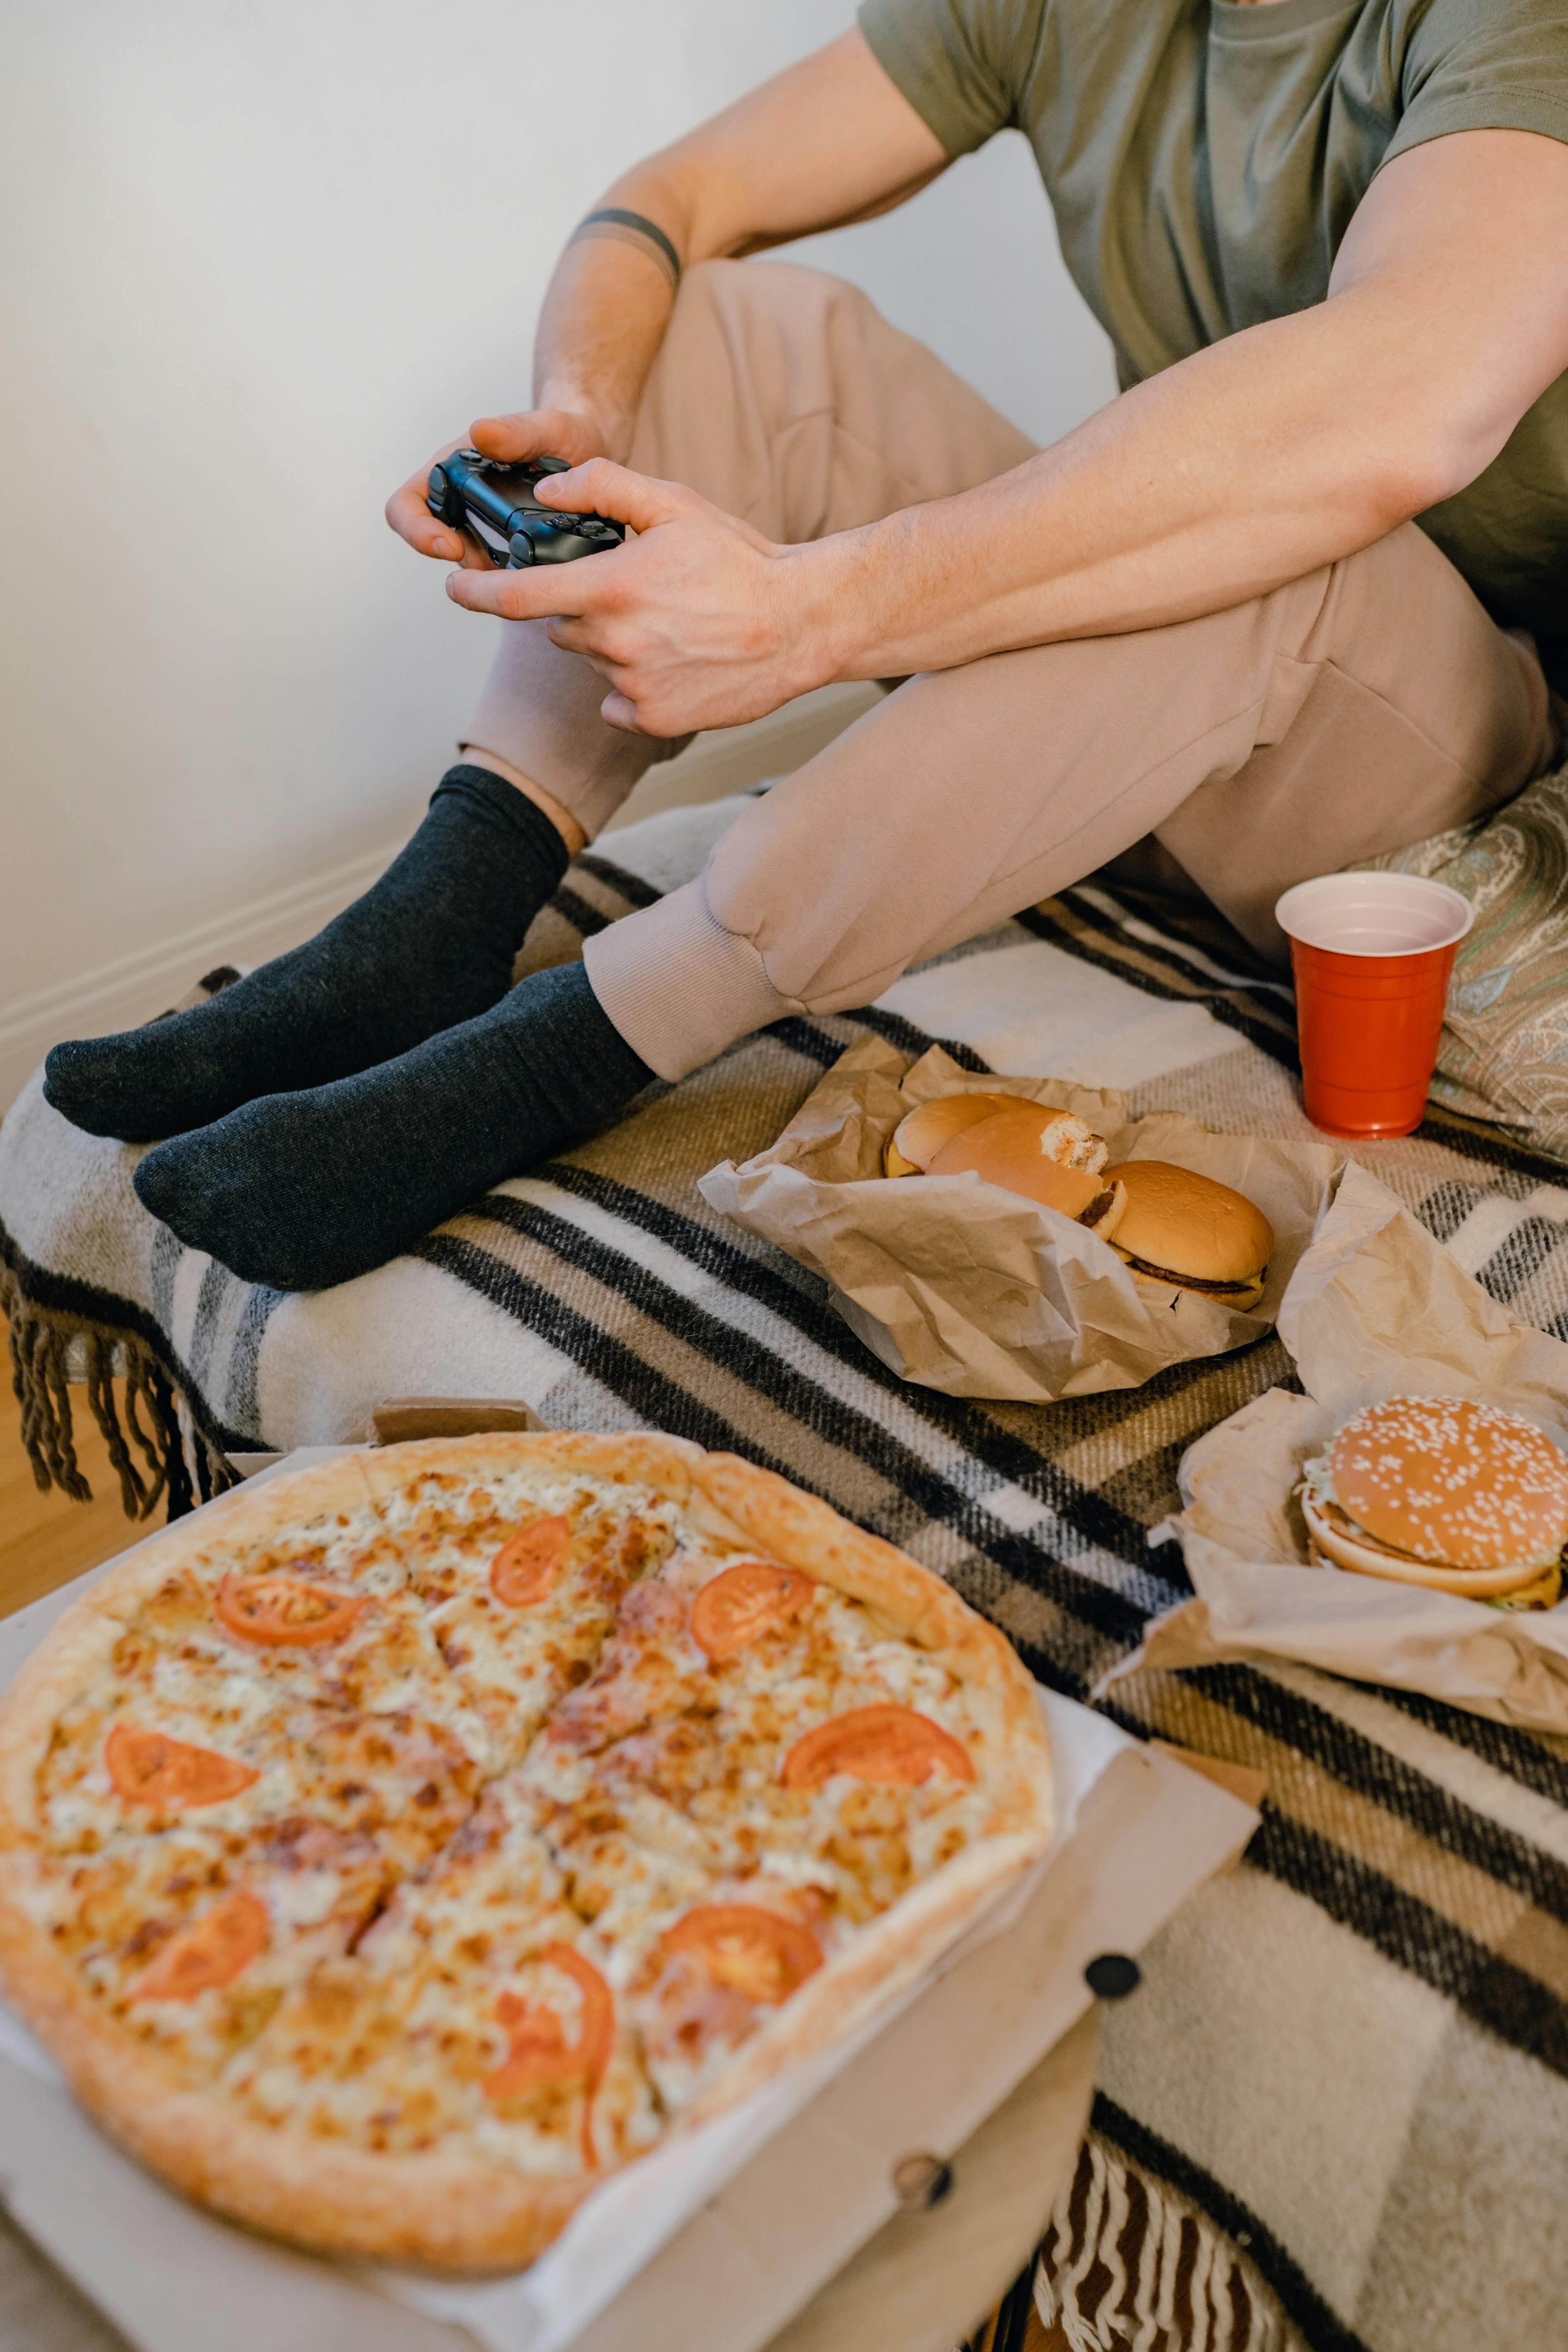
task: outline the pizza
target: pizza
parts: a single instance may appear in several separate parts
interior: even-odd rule
[[[672,1438],[505,1433],[358,1451],[226,1497],[138,1548],[61,1618],[0,1706],[0,1989],[58,2060],[80,2100],[129,2149],[189,2194],[228,2216],[321,2250],[465,2269],[522,2265],[547,2245],[595,2183],[852,2030],[898,1993],[1049,1840],[1049,1752],[1032,1684],[1009,1645],[935,1575],[768,1472]]]

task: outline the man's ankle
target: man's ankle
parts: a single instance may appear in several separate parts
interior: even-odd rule
[[[478,744],[461,741],[458,748],[463,762],[489,770],[517,789],[541,809],[560,834],[570,856],[575,857],[587,845],[587,835],[574,817],[550,793],[500,756]]]

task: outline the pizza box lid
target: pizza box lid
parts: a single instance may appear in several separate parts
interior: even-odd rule
[[[729,2116],[607,2181],[531,2271],[490,2283],[453,2283],[322,2260],[269,2242],[200,2211],[146,2173],[80,2116],[45,2054],[0,2008],[0,2196],[16,2221],[143,2352],[458,2352],[476,2344],[505,2352],[641,2352],[647,2344],[679,2340],[683,2352],[761,2352],[873,2237],[909,2230],[894,2176],[916,2154],[984,2168],[983,2128],[1096,2005],[1083,1971],[1097,1957],[1138,1953],[1190,1892],[1234,1861],[1258,1822],[1251,1805],[1072,1702],[1041,1689],[1058,1776],[1058,1832],[1045,1862],[903,2000],[853,2042],[795,2069]],[[1058,2183],[1045,2179],[1017,2243],[956,2242],[932,2265],[930,2352],[942,2351],[1004,2285],[1042,2227]],[[0,1622],[0,1688],[69,1602],[111,1563]],[[924,2223],[934,2255],[959,2217],[938,2204]],[[269,1477],[342,1449],[304,1449],[258,1475]],[[900,2352],[922,2352],[905,2306]],[[814,2347],[838,2342],[832,2326],[807,2330]],[[844,2340],[868,2347],[861,2310]]]

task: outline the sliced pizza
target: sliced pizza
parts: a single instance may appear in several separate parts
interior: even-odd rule
[[[97,2116],[144,2160],[216,2210],[321,2249],[465,2269],[533,2258],[597,2180],[872,2016],[1045,1847],[1051,1828],[1048,1748],[1031,1683],[1006,1643],[929,1571],[767,1472],[668,1438],[504,1434],[353,1454],[225,1500],[127,1556],[54,1630],[0,1707],[0,1982]]]

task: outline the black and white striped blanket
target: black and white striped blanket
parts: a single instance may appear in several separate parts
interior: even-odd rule
[[[1175,1463],[1194,1436],[1291,1371],[1279,1342],[1173,1370],[1143,1388],[1042,1407],[964,1402],[904,1385],[859,1346],[802,1268],[718,1219],[695,1189],[708,1167],[764,1148],[844,1046],[874,1031],[917,1053],[936,1038],[968,1066],[1125,1087],[1132,1117],[1172,1108],[1219,1129],[1309,1137],[1295,1093],[1290,1002],[1231,935],[1163,906],[1085,885],[910,976],[860,1013],[777,1024],[561,1160],[504,1185],[384,1270],[321,1296],[286,1297],[242,1284],[150,1223],[128,1182],[134,1154],[67,1128],[30,1085],[0,1128],[0,1246],[19,1380],[36,1455],[68,1483],[68,1375],[112,1419],[111,1370],[129,1370],[145,1445],[123,1444],[129,1490],[221,1483],[226,1453],[338,1440],[389,1393],[525,1396],[553,1423],[587,1429],[655,1425],[772,1465],[944,1573],[1013,1639],[1037,1675],[1081,1699],[1188,1586],[1177,1548],[1145,1538],[1173,1505]],[[1109,1705],[1128,1726],[1268,1772],[1266,1817],[1242,1866],[1187,1906],[1149,1957],[1143,1990],[1110,2014],[1093,2140],[1049,2242],[1037,2294],[1076,2348],[1309,2346],[1324,2352],[1537,2352],[1563,2334],[1568,2276],[1559,2186],[1568,2164],[1568,1748],[1421,1699],[1347,1684],[1300,1667],[1228,1666],[1118,1683]],[[1498,1297],[1531,1322],[1568,1337],[1568,1171],[1454,1114],[1436,1112],[1419,1136],[1360,1154]],[[574,954],[584,934],[694,872],[733,803],[627,827],[577,863],[528,942],[531,966]]]

